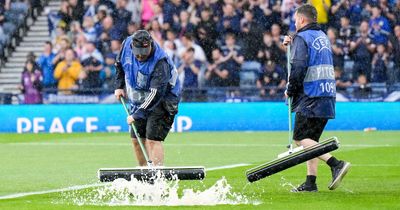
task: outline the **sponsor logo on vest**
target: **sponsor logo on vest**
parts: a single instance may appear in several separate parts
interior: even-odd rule
[[[312,66],[308,68],[306,76],[304,80],[304,82],[309,82],[313,81],[331,79],[329,80],[334,80],[334,69],[332,65],[318,65],[316,66]]]
[[[319,52],[323,50],[323,49],[327,49],[327,50],[331,51],[330,47],[330,43],[328,39],[324,36],[320,36],[318,37],[313,41],[312,46],[315,49]]]

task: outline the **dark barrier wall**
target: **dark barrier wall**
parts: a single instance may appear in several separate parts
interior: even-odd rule
[[[8,105],[4,105],[0,106],[0,117],[2,124],[0,127],[0,132],[16,132],[20,133],[27,132],[57,132],[61,133],[78,132],[110,132],[127,131],[128,127],[125,122],[126,118],[124,111],[121,106],[117,104],[109,105],[22,105],[18,106]],[[184,103],[180,105],[179,114],[176,118],[172,131],[178,132],[191,131],[282,131],[287,130],[288,126],[287,106],[281,103]],[[374,103],[337,103],[337,116],[335,120],[330,121],[327,127],[328,130],[362,130],[366,128],[375,128],[379,130],[400,130],[400,103],[383,103],[378,102]]]

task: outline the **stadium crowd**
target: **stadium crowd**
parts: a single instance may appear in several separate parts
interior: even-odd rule
[[[9,50],[13,49],[18,41],[12,39],[15,38],[21,39],[22,34],[23,32],[20,33],[19,29],[26,29],[26,25],[27,17],[30,16],[35,19],[35,15],[42,9],[40,0],[0,0],[0,52],[1,64],[9,54]]]
[[[327,34],[331,42],[338,91],[344,91],[349,87],[356,85],[354,92],[358,97],[367,97],[371,90],[369,83],[379,83],[392,84],[400,81],[400,1],[388,0],[284,0],[123,0],[63,0],[59,12],[48,14],[51,42],[44,43],[44,52],[37,58],[32,56],[27,60],[23,76],[32,80],[22,80],[21,89],[35,88],[39,99],[42,89],[50,91],[58,89],[59,94],[72,94],[79,90],[97,94],[104,90],[113,90],[113,78],[115,74],[114,62],[124,38],[141,28],[149,30],[155,41],[161,45],[176,64],[184,90],[183,100],[189,101],[209,95],[217,94],[238,96],[247,90],[253,91],[254,95],[261,98],[283,98],[283,93],[286,83],[286,50],[281,44],[283,35],[295,32],[293,15],[296,7],[307,2],[315,6],[318,12],[318,22]],[[0,17],[0,28],[7,28]],[[41,101],[33,99],[31,103],[37,103]]]

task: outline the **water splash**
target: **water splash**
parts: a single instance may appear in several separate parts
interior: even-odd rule
[[[294,185],[283,177],[282,175],[281,177],[281,181],[280,185],[283,187],[287,187],[291,188],[288,190],[297,189],[297,186]]]
[[[64,193],[63,198],[70,203],[77,205],[115,206],[182,206],[205,205],[216,205],[227,204],[231,205],[246,204],[258,205],[262,202],[252,201],[247,197],[239,193],[232,192],[232,187],[223,176],[222,178],[209,188],[202,191],[189,188],[187,189],[182,189],[182,193],[179,193],[179,180],[167,181],[163,179],[155,179],[152,184],[134,179],[130,181],[123,179],[118,179],[108,185],[93,189],[87,192],[75,191]]]

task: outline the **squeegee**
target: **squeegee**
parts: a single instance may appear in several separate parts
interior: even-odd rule
[[[204,167],[200,166],[180,167],[174,167],[154,166],[148,156],[145,148],[133,122],[130,126],[131,126],[136,136],[142,152],[145,158],[147,163],[147,167],[125,168],[102,168],[98,170],[98,177],[101,182],[110,182],[116,179],[121,178],[125,179],[129,181],[133,178],[139,180],[146,181],[150,181],[155,179],[159,177],[169,180],[201,180],[205,178],[205,171]],[[127,115],[129,115],[129,111],[122,96],[120,100],[125,110]]]
[[[339,148],[339,142],[337,137],[332,137],[324,141],[309,147],[301,147],[293,148],[292,125],[292,109],[291,105],[292,101],[290,97],[287,98],[288,110],[288,123],[289,127],[288,134],[289,143],[287,147],[289,149],[288,151],[278,155],[278,158],[266,163],[250,169],[246,171],[246,177],[249,182],[254,182],[279,172],[297,165],[337,149]],[[289,57],[290,59],[290,44],[287,48],[287,54],[288,82],[289,80],[291,67]]]
[[[309,147],[305,147],[305,148],[294,152],[286,156],[280,157],[264,164],[258,166],[250,169],[246,171],[247,180],[250,182],[254,182],[274,174],[297,165],[317,157],[337,149],[339,148],[339,140],[335,137],[331,137],[331,138]]]

